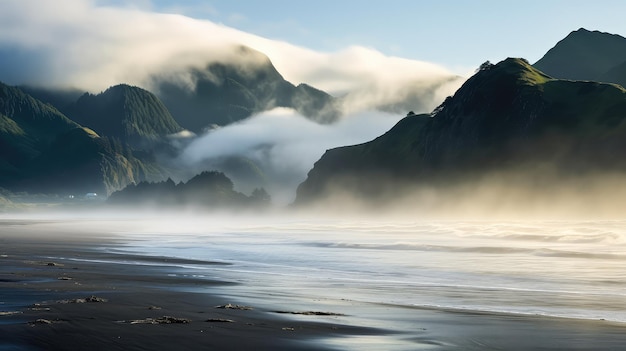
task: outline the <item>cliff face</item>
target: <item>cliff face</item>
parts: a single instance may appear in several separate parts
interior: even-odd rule
[[[380,191],[397,188],[400,183],[422,183],[460,180],[469,176],[496,170],[510,170],[532,165],[547,164],[561,172],[583,172],[601,169],[626,170],[626,163],[616,151],[626,147],[626,91],[617,85],[559,80],[550,77],[529,65],[525,60],[511,58],[494,65],[485,65],[455,93],[429,115],[409,115],[381,137],[364,144],[328,150],[310,172],[305,182],[299,186],[296,203],[304,203],[318,199],[339,188],[363,197],[374,196]]]

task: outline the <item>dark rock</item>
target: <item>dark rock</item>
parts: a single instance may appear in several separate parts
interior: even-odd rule
[[[170,316],[162,316],[164,317],[152,318],[147,318],[138,320],[124,321],[131,324],[187,324],[192,321],[189,319]]]
[[[97,297],[92,295],[86,298],[79,298],[75,299],[61,300],[57,301],[57,303],[65,304],[76,303],[101,303],[108,302],[108,300],[103,298]]]
[[[240,305],[236,305],[232,304],[228,303],[230,304],[216,306],[216,308],[223,309],[245,310],[252,310],[253,308],[249,306]]]

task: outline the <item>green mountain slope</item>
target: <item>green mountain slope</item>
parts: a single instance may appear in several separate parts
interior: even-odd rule
[[[0,187],[18,191],[52,193],[76,193],[96,192],[106,194],[124,187],[129,183],[149,179],[159,172],[157,168],[137,159],[128,148],[110,138],[102,138],[91,130],[82,127],[50,105],[45,104],[25,93],[20,89],[0,84]]]
[[[538,69],[556,78],[576,80],[604,81],[620,83],[607,75],[609,71],[626,62],[626,38],[618,35],[595,31],[590,31],[583,28],[570,33],[567,37],[560,41],[533,65]]]
[[[306,85],[295,86],[284,79],[265,55],[246,47],[237,47],[234,54],[235,59],[227,63],[213,63],[202,69],[190,69],[188,73],[195,84],[193,87],[185,87],[162,78],[155,78],[155,85],[159,96],[182,126],[197,133],[212,125],[226,125],[275,107],[292,107],[307,117],[320,122],[332,122],[337,118],[338,112],[335,99],[326,93]]]
[[[78,127],[76,123],[70,120],[56,109],[37,100],[26,94],[19,89],[0,83],[0,182],[10,183],[23,176],[25,167],[44,149],[53,141],[57,134]]]
[[[374,196],[389,190],[402,191],[400,184],[453,183],[494,171],[543,168],[548,167],[563,175],[581,174],[601,170],[626,171],[626,161],[619,150],[626,148],[626,91],[618,85],[552,79],[521,59],[507,59],[495,65],[486,65],[430,115],[414,115],[406,117],[385,134],[368,143],[328,150],[316,164],[298,190],[297,203],[304,203],[316,200],[338,189],[365,197]]]
[[[102,138],[90,129],[79,127],[58,135],[55,141],[32,163],[30,171],[31,176],[24,181],[25,188],[31,192],[51,192],[58,193],[83,194],[92,192],[105,195],[122,188],[131,183],[141,180],[143,164],[136,159],[129,155],[125,155],[115,150],[109,139]]]
[[[122,84],[110,88],[98,95],[84,94],[74,103],[68,106],[64,111],[70,118],[82,125],[92,129],[101,135],[118,138],[126,142],[134,142],[153,139],[170,134],[176,133],[182,130],[165,106],[154,94],[140,88]]]

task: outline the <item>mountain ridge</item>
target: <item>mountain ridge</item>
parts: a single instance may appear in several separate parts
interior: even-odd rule
[[[533,65],[538,69],[556,78],[576,80],[601,81],[626,85],[626,76],[614,76],[610,72],[617,67],[626,63],[626,38],[619,35],[598,31],[591,31],[581,28],[568,34],[565,38],[561,40]]]
[[[296,203],[305,203],[317,200],[335,189],[347,189],[360,196],[373,196],[395,187],[394,180],[407,184],[453,182],[488,172],[547,165],[562,173],[599,169],[626,170],[626,164],[613,151],[626,145],[626,90],[617,85],[554,79],[529,65],[526,60],[510,58],[495,65],[485,65],[456,92],[429,115],[411,115],[402,120],[388,132],[368,143],[328,150],[316,163],[305,181],[299,186]]]

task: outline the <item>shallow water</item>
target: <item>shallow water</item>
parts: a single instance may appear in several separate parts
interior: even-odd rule
[[[122,233],[127,242],[126,249],[149,255],[160,255],[231,263],[227,266],[209,267],[185,265],[186,269],[208,277],[241,283],[239,294],[252,298],[260,294],[272,298],[305,298],[332,301],[344,300],[395,305],[546,316],[626,322],[626,222],[619,221],[543,222],[439,222],[389,223],[369,221],[338,222],[282,221],[260,224],[224,222],[177,226],[173,229],[147,225],[140,230]]]

